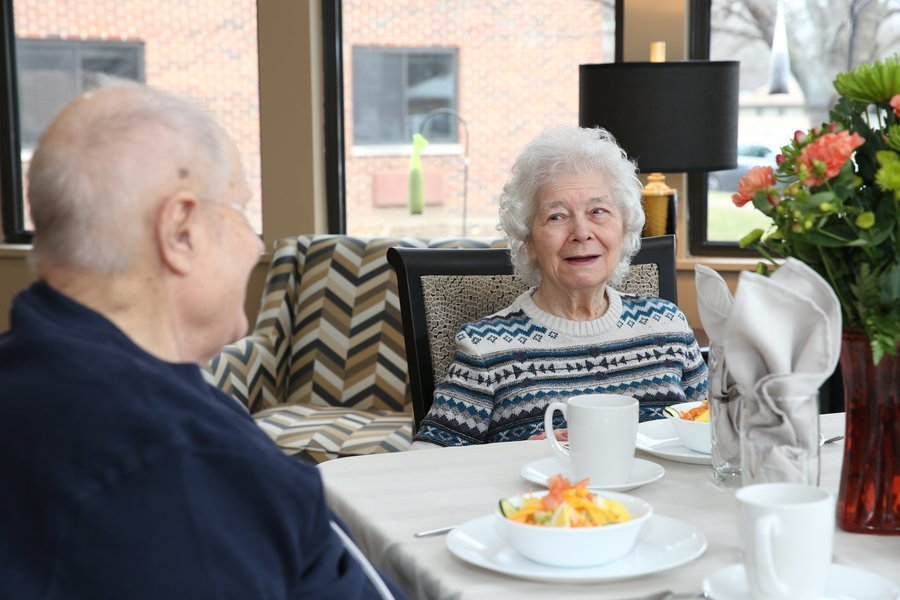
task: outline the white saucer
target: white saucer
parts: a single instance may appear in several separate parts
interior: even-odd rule
[[[889,580],[879,575],[863,570],[832,563],[826,585],[826,600],[894,600],[900,596],[900,588]],[[715,572],[706,578],[703,583],[703,590],[708,596],[721,600],[742,600],[750,598],[745,570],[743,564],[735,564]]]
[[[589,485],[589,489],[595,490],[626,491],[642,486],[662,478],[665,473],[664,468],[656,463],[642,459],[635,458],[632,465],[632,469],[628,481],[619,484],[599,485]],[[554,475],[561,474],[574,482],[574,478],[570,466],[553,457],[548,457],[533,461],[522,467],[520,473],[523,478],[539,485],[546,486],[549,479]]]
[[[582,583],[612,581],[633,578],[674,568],[691,561],[702,555],[707,546],[707,540],[700,530],[685,522],[661,515],[653,515],[644,527],[633,550],[620,559],[603,565],[577,568],[555,567],[530,561],[516,552],[497,532],[495,515],[487,515],[470,521],[454,529],[449,533],[446,543],[450,552],[462,560],[482,568],[520,578],[541,581]]]
[[[636,448],[653,455],[673,461],[692,464],[711,465],[711,455],[690,450],[680,442],[668,418],[639,423]],[[653,445],[666,440],[673,440],[661,445]]]

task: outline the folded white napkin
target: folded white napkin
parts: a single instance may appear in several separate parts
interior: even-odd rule
[[[698,264],[694,266],[699,316],[702,324],[711,344],[715,343],[720,344],[725,325],[730,313],[733,300],[731,292],[725,280],[714,269]]]
[[[712,445],[711,456],[714,469],[733,472],[740,467],[740,448],[739,429],[741,402],[741,392],[728,371],[722,347],[722,339],[726,323],[730,315],[733,302],[732,294],[725,280],[714,270],[703,265],[695,265],[695,280],[699,317],[709,340],[709,398],[711,406]]]
[[[839,302],[831,287],[813,270],[797,260],[789,259],[769,277],[747,272],[741,273],[737,293],[723,332],[723,348],[736,382],[747,390],[767,389],[770,381],[773,386],[770,391],[781,394],[807,395],[816,391],[835,369],[839,357],[842,321]]]
[[[788,259],[769,277],[747,272],[742,273],[732,307],[723,331],[722,346],[730,373],[746,394],[742,419],[744,482],[779,481],[797,481],[816,484],[818,476],[818,460],[812,465],[810,453],[818,451],[818,405],[815,399],[803,401],[813,395],[834,371],[839,357],[842,321],[839,302],[831,287],[814,271],[799,261]],[[746,468],[750,460],[750,473]]]

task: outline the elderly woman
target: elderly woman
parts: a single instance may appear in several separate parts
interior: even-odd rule
[[[644,298],[618,293],[614,287],[623,279],[639,246],[644,219],[637,169],[607,131],[597,128],[557,127],[540,134],[518,157],[500,200],[500,226],[509,240],[514,269],[532,288],[517,298],[511,306],[479,321],[463,325],[457,337],[456,354],[444,380],[436,387],[433,403],[414,439],[414,448],[520,440],[542,433],[544,409],[552,400],[588,393],[620,393],[639,399],[641,420],[658,418],[668,404],[702,399],[706,396],[707,370],[685,316],[673,303],[657,298]]]

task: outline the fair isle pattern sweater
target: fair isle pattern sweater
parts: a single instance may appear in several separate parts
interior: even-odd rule
[[[533,289],[521,294],[510,307],[476,322],[464,324],[456,337],[457,349],[445,379],[436,387],[433,402],[415,437],[415,441],[450,446],[521,440],[543,431],[543,413],[549,402],[587,393],[615,393],[639,399],[641,421],[663,417],[662,409],[669,404],[705,399],[707,387],[707,369],[685,315],[670,301],[621,294],[608,287],[609,308],[601,318],[591,321],[571,321],[544,312],[532,300]],[[566,427],[560,412],[556,412],[554,427]]]

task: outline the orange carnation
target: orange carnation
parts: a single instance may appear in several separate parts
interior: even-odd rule
[[[758,166],[753,168],[739,181],[738,192],[732,195],[732,201],[737,207],[741,207],[752,200],[753,196],[760,190],[765,190],[775,185],[774,171],[772,167],[768,166]]]
[[[806,165],[807,175],[802,184],[810,186],[821,185],[826,181],[836,176],[855,150],[865,142],[859,134],[842,131],[835,133],[827,133],[821,136],[804,148],[798,158],[798,168],[802,165]],[[815,172],[815,163],[823,163],[825,167],[824,178]]]

